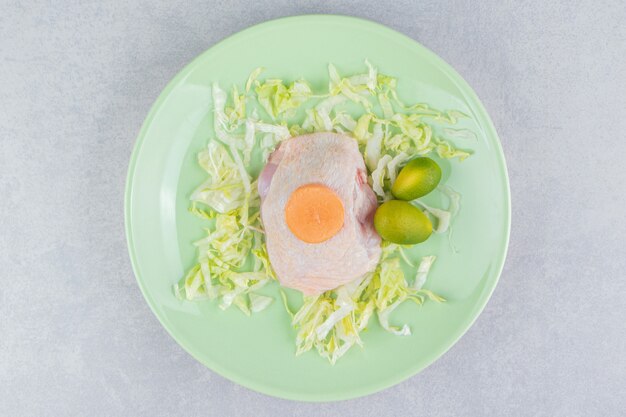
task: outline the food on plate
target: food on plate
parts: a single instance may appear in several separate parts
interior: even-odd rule
[[[446,234],[452,246],[451,227],[460,207],[460,194],[441,182],[441,171],[435,158],[464,161],[471,153],[452,144],[444,132],[455,132],[455,138],[473,137],[466,128],[449,129],[467,116],[456,110],[439,111],[424,103],[406,105],[398,96],[396,79],[381,73],[366,61],[367,72],[343,77],[331,63],[328,68],[328,90],[314,92],[307,80],[260,79],[264,69],[254,69],[244,86],[233,86],[229,95],[216,82],[211,87],[214,136],[198,155],[198,162],[208,177],[190,194],[190,212],[199,217],[206,236],[194,243],[198,251],[197,262],[174,287],[174,293],[184,301],[217,300],[222,310],[234,306],[248,316],[271,307],[275,298],[269,290],[278,290],[295,331],[295,351],[297,355],[314,349],[333,364],[354,346],[363,346],[362,332],[371,326],[374,315],[382,329],[397,336],[411,335],[409,324],[392,325],[392,313],[404,302],[446,301],[424,286],[437,257],[425,245],[418,256],[406,252],[410,245]],[[432,201],[447,201],[447,208],[442,206]],[[429,205],[420,197],[429,194]]]
[[[287,139],[270,157],[270,161],[260,176],[259,186],[261,201],[261,216],[265,232],[265,241],[270,262],[277,278],[283,286],[300,290],[305,295],[316,295],[348,283],[374,270],[381,255],[380,239],[373,226],[372,219],[377,206],[376,196],[368,184],[365,163],[355,140],[345,135],[334,133],[316,133]]]
[[[423,242],[431,236],[433,229],[432,224],[428,217],[420,210],[406,201],[396,200],[391,200],[382,204],[376,211],[374,218],[374,224],[377,231],[383,239],[401,245],[411,245]]]
[[[391,188],[391,193],[398,199],[410,201],[425,196],[434,190],[440,182],[442,174],[439,166],[433,159],[426,157],[418,157],[408,162],[401,170]]]
[[[307,243],[321,243],[335,236],[343,228],[345,211],[341,198],[331,189],[326,185],[315,183],[311,183],[300,186],[292,192],[285,206],[285,221],[291,232],[300,240]]]

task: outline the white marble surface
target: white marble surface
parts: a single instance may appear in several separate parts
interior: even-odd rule
[[[112,1],[108,2],[0,0],[0,416],[111,416],[115,415],[282,416],[617,416],[626,413],[626,193],[626,6],[624,1],[592,2],[425,1],[397,0],[392,2],[343,0],[318,2],[292,0]],[[272,398],[241,388],[201,366],[172,340],[151,313],[135,283],[127,255],[123,224],[123,189],[130,152],[143,118],[166,82],[192,58],[221,39],[252,24],[282,16],[308,13],[350,14],[378,21],[417,39],[452,64],[475,89],[492,116],[501,137],[508,162],[513,200],[513,221],[510,250],[501,281],[485,311],[468,333],[442,358],[419,375],[384,392],[360,399],[330,404],[306,404]]]

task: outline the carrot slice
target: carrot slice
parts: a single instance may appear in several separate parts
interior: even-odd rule
[[[285,207],[285,220],[292,233],[301,240],[308,243],[320,243],[333,237],[344,225],[344,206],[337,194],[327,186],[320,184],[306,184],[295,190],[291,195]]]

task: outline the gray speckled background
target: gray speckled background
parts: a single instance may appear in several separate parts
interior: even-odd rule
[[[33,1],[28,7],[9,0],[0,0],[0,30],[0,372],[0,416],[136,415],[263,416],[556,416],[617,416],[626,413],[626,24],[626,4],[622,1],[596,2],[408,1],[325,1],[320,5],[298,0],[220,1]],[[454,66],[475,89],[489,111],[501,137],[508,162],[513,200],[513,224],[508,260],[494,296],[472,329],[446,355],[419,375],[379,394],[340,403],[308,404],[275,399],[241,388],[201,366],[172,340],[151,313],[135,282],[128,259],[123,224],[123,191],[129,154],[143,119],[164,85],[191,59],[221,39],[248,26],[271,18],[306,13],[350,14],[379,21],[422,42]]]

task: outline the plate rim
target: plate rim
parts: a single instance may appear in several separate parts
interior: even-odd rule
[[[467,332],[480,316],[491,297],[500,279],[508,253],[511,230],[511,200],[510,183],[506,161],[500,138],[484,105],[472,88],[454,68],[435,53],[416,40],[383,24],[357,17],[337,14],[306,14],[278,18],[265,21],[236,32],[213,44],[189,62],[169,81],[156,98],[141,126],[131,153],[126,177],[124,197],[124,219],[127,248],[134,276],[145,300],[161,325],[176,342],[182,348],[196,360],[212,371],[237,384],[263,394],[290,400],[313,402],[340,401],[366,396],[392,387],[416,375],[434,363],[453,347]],[[488,282],[488,290],[475,306],[475,313],[458,334],[439,351],[421,365],[409,368],[408,372],[397,374],[390,378],[365,386],[342,391],[335,395],[322,397],[314,393],[297,393],[256,383],[237,373],[228,371],[215,362],[207,363],[206,359],[201,359],[180,340],[167,325],[157,310],[155,304],[139,274],[139,263],[135,251],[135,243],[132,232],[131,204],[134,186],[133,182],[137,161],[142,149],[148,128],[162,104],[177,85],[206,56],[220,49],[228,47],[233,41],[268,27],[296,21],[310,21],[327,22],[330,21],[346,22],[367,27],[384,35],[388,35],[409,46],[421,48],[451,79],[462,94],[474,104],[472,108],[482,121],[486,136],[493,137],[499,168],[503,174],[505,205],[503,212],[505,224],[504,248],[493,275],[493,279]]]

